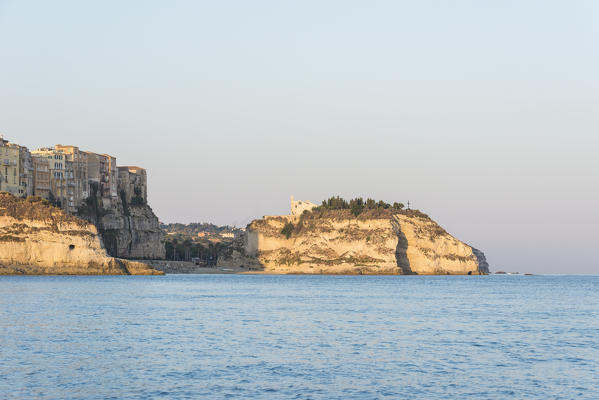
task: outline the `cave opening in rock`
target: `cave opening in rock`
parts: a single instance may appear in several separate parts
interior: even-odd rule
[[[69,250],[74,250],[75,249],[75,245],[71,244],[69,246]]]

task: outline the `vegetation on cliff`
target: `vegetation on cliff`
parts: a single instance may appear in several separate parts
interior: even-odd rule
[[[52,205],[46,200],[36,196],[31,196],[24,200],[16,197],[9,193],[4,192],[0,192],[0,217],[4,216],[11,217],[18,220],[40,220],[48,222],[54,226],[59,223],[66,223],[73,224],[84,227],[88,224],[79,218],[75,217]]]
[[[447,232],[426,214],[418,210],[410,209],[405,209],[403,204],[397,202],[390,204],[383,201],[376,201],[370,198],[365,201],[361,198],[352,199],[348,201],[338,196],[335,196],[323,201],[321,206],[316,207],[309,211],[307,210],[302,213],[298,219],[292,222],[286,216],[276,217],[268,217],[276,219],[279,218],[283,226],[280,230],[279,234],[289,239],[307,230],[313,229],[315,225],[322,220],[338,221],[347,220],[355,220],[360,221],[384,219],[390,219],[396,215],[403,215],[409,217],[422,219],[428,222],[426,232],[423,231],[420,233],[432,239],[439,236],[447,235]],[[262,219],[253,221],[251,225],[257,228],[265,228],[268,224],[267,220]]]
[[[332,210],[350,210],[353,215],[357,216],[365,210],[392,210],[399,211],[405,208],[404,204],[396,202],[392,204],[387,203],[381,200],[379,201],[369,198],[365,201],[360,197],[347,201],[339,196],[335,196],[323,201],[321,205],[311,211]]]

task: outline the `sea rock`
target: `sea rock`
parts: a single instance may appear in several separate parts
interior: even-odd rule
[[[0,274],[13,274],[100,275],[104,274],[119,275],[152,275],[163,274],[141,263],[109,257],[103,247],[96,228],[93,224],[66,213],[52,206],[45,200],[31,197],[26,200],[17,198],[7,193],[0,193]]]
[[[247,226],[246,233],[228,252],[219,258],[219,266],[238,266],[274,273],[340,274],[469,275],[489,274],[488,264],[482,252],[454,238],[426,215],[416,211],[366,210],[356,218],[349,210],[326,210],[295,215],[267,217],[254,221]],[[294,224],[288,237],[281,232],[287,224]]]

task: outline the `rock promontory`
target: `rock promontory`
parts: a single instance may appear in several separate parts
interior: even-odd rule
[[[255,220],[248,225],[245,235],[230,249],[229,253],[219,258],[219,265],[223,267],[243,267],[269,273],[294,274],[387,274],[410,275],[481,275],[489,273],[488,265],[482,252],[454,238],[428,216],[418,211],[387,208],[365,209],[358,214],[349,209],[325,209],[318,207],[298,215],[272,216]]]
[[[160,228],[159,221],[150,206],[144,202],[137,203],[128,201],[122,195],[108,203],[98,194],[92,185],[91,195],[78,210],[79,217],[95,225],[110,256],[128,259],[165,259],[164,234]]]
[[[88,222],[65,212],[51,205],[45,200],[35,197],[21,199],[7,193],[0,193],[0,274],[69,275],[155,275],[163,274],[141,263],[108,256],[95,226]]]

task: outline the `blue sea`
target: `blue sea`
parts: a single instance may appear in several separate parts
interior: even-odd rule
[[[0,277],[0,399],[437,399],[599,399],[599,276],[278,276],[256,275],[173,275],[149,277]]]

